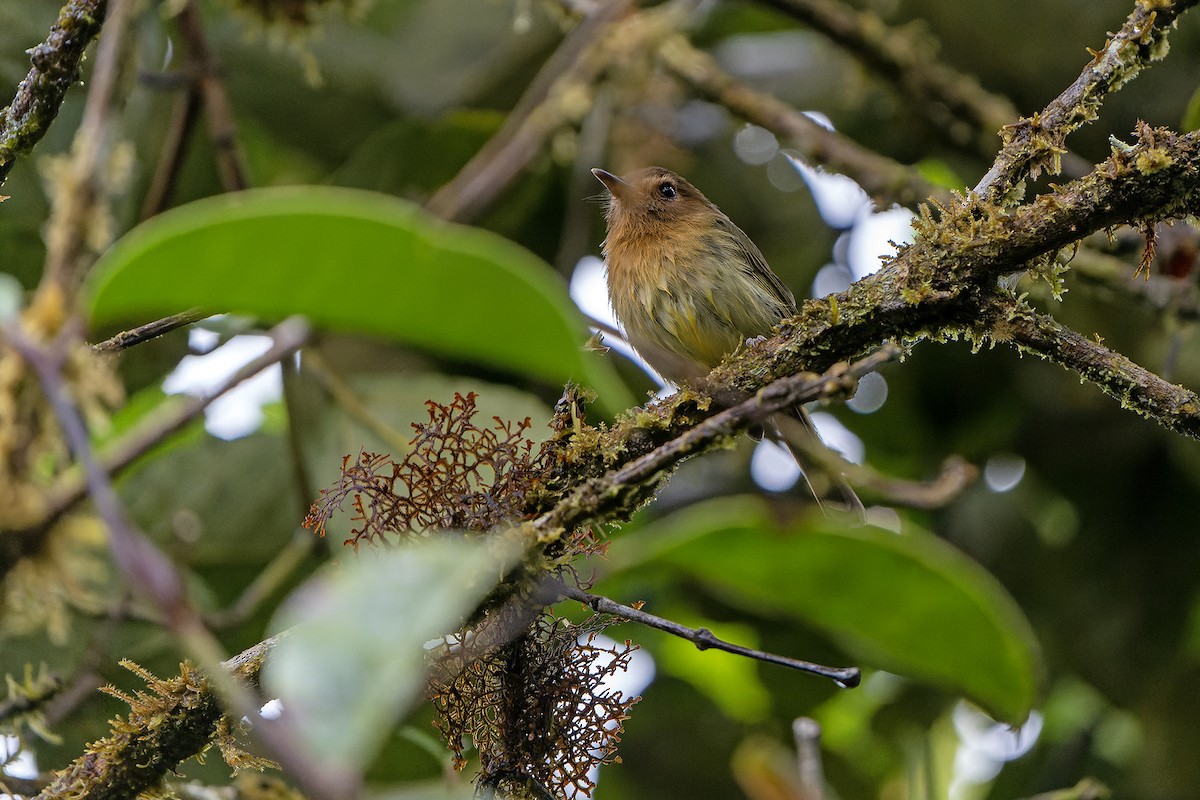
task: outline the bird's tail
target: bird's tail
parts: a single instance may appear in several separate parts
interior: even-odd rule
[[[826,503],[833,503],[842,510],[855,515],[862,522],[866,522],[866,511],[864,505],[839,468],[840,457],[828,450],[820,438],[811,418],[803,407],[798,405],[771,418],[772,438],[787,447],[797,462],[814,497],[823,508]]]

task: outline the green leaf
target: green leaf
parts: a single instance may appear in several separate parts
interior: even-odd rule
[[[264,685],[280,699],[314,758],[356,770],[365,769],[399,718],[416,704],[425,689],[425,642],[452,633],[466,614],[496,585],[517,554],[511,547],[501,549],[494,540],[455,538],[445,532],[434,539],[388,551],[366,549],[327,568],[292,596],[277,616],[273,627],[288,629],[264,668]]]
[[[754,498],[721,499],[698,505],[645,529],[644,535],[657,541],[660,558],[694,576],[733,603],[760,613],[785,613],[828,632],[865,665],[916,677],[965,695],[1000,720],[1016,724],[1024,720],[1034,703],[1041,674],[1040,655],[1028,621],[993,576],[944,541],[919,530],[900,535],[873,527],[841,528],[826,520],[781,531],[763,502]]]
[[[96,326],[138,323],[193,307],[275,319],[299,313],[325,328],[384,337],[446,357],[465,360],[555,383],[575,380],[598,391],[603,408],[612,412],[633,402],[610,361],[583,348],[589,333],[561,278],[535,256],[512,242],[482,230],[445,223],[427,216],[418,207],[389,196],[343,188],[303,186],[257,190],[208,198],[174,209],[132,230],[102,257],[88,291],[91,322]]]

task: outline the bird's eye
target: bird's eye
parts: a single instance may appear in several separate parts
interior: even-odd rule
[[[671,182],[667,182],[660,185],[658,189],[659,193],[664,199],[673,200],[678,195],[675,187]]]

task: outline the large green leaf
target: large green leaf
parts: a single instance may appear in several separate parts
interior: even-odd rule
[[[426,686],[426,642],[453,633],[466,613],[497,584],[518,554],[512,544],[480,539],[456,539],[445,532],[433,539],[394,550],[367,549],[329,565],[291,596],[276,616],[275,627],[289,630],[274,649],[263,671],[264,686],[281,700],[316,760],[359,770],[368,765],[398,719],[419,701]]]
[[[609,361],[582,348],[589,331],[558,276],[535,256],[510,241],[485,231],[436,221],[411,204],[386,195],[340,188],[307,186],[257,190],[204,199],[172,210],[134,229],[105,254],[97,266],[88,296],[93,326],[137,323],[194,307],[274,318],[301,313],[321,327],[385,337],[439,354],[559,383],[572,379],[594,388],[608,411],[628,405],[632,399]]]
[[[843,528],[824,521],[782,531],[763,502],[753,498],[720,499],[696,506],[638,532],[658,549],[655,556],[691,574],[734,603],[759,612],[788,614],[827,631],[865,664],[923,679],[967,696],[1002,721],[1023,722],[1036,698],[1041,671],[1040,656],[1030,626],[1012,599],[990,573],[943,541],[921,530],[899,535],[874,527]]]

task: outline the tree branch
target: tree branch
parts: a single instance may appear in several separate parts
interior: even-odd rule
[[[272,346],[259,357],[246,364],[210,394],[161,408],[151,414],[117,442],[101,453],[98,458],[101,468],[109,475],[116,475],[150,450],[200,416],[212,402],[242,382],[295,352],[307,341],[310,331],[308,324],[298,318],[289,318],[274,328],[269,334],[273,340]],[[5,534],[29,542],[35,533],[45,529],[87,496],[87,479],[78,473],[69,473],[48,492],[47,509],[42,518],[22,531],[9,531]]]
[[[541,150],[547,138],[582,111],[576,101],[590,93],[590,86],[613,59],[613,43],[620,40],[617,35],[610,35],[612,29],[632,31],[633,25],[619,25],[619,20],[628,17],[631,7],[629,0],[614,0],[597,4],[566,38],[540,71],[499,130],[450,182],[440,188],[427,203],[427,211],[445,219],[462,222],[471,220],[490,204],[525,168]]]
[[[1122,406],[1156,421],[1171,430],[1195,438],[1200,438],[1200,395],[1167,381],[1124,356],[1066,327],[1049,315],[1041,314],[1014,298],[997,295],[982,315],[991,325],[987,335],[994,341],[1011,345],[1024,352],[1032,353],[1075,372],[1121,402]]]
[[[1165,56],[1167,33],[1178,17],[1200,0],[1136,0],[1134,9],[1120,30],[1108,40],[1074,82],[1041,111],[1006,128],[1004,132],[1004,144],[992,167],[976,186],[973,192],[996,201],[1015,193],[1027,177],[1036,178],[1042,169],[1057,174],[1065,140],[1070,133],[1096,118],[1104,98],[1134,78],[1153,61]]]
[[[911,104],[954,143],[990,157],[995,153],[997,131],[1017,118],[1017,111],[1008,98],[986,91],[974,77],[960,72],[935,58],[937,44],[917,33],[911,25],[901,28],[889,26],[874,13],[857,9],[837,0],[759,0],[763,4],[777,9],[822,33],[831,41],[847,50],[878,75],[895,85],[906,104]]]
[[[941,209],[937,220],[927,209],[916,225],[918,238],[877,271],[842,293],[804,303],[797,316],[783,322],[771,338],[749,344],[708,375],[703,384],[750,396],[782,379],[790,392],[803,393],[834,378],[829,375],[807,386],[802,371],[829,370],[836,362],[854,359],[883,341],[910,343],[952,336],[994,337],[993,327],[979,315],[1003,275],[1024,271],[1090,233],[1133,219],[1183,217],[1200,209],[1200,133],[1180,135],[1142,125],[1135,145],[1121,147],[1088,175],[1009,212],[977,199]],[[711,397],[693,390],[686,390],[625,415],[612,428],[567,449],[553,484],[576,488],[547,499],[530,531],[531,541],[556,542],[563,530],[600,520],[624,517],[653,493],[665,469],[734,433],[737,420],[753,419],[754,415],[720,417]],[[1148,372],[1126,368],[1117,379],[1097,369],[1084,369],[1084,377],[1138,399],[1143,412],[1172,429],[1200,439],[1200,404],[1156,402],[1165,382]],[[1067,346],[1047,341],[1039,346],[1050,352]]]
[[[107,0],[71,0],[62,9],[47,39],[30,51],[31,69],[19,86],[11,104],[0,113],[0,187],[4,183],[17,158],[26,155],[42,138],[57,115],[68,89],[78,80],[85,51],[100,30],[108,5]]]
[[[95,352],[118,352],[166,334],[177,329],[203,320],[212,314],[197,309],[193,309],[157,320],[117,334],[106,340],[91,346]]]
[[[715,59],[694,47],[681,35],[668,40],[657,52],[663,66],[693,88],[697,93],[725,107],[736,115],[776,134],[805,160],[851,177],[881,205],[899,204],[911,206],[931,196],[948,197],[948,192],[926,181],[916,170],[861,146],[844,136],[828,129],[771,95],[757,91],[721,70]]]
[[[164,705],[171,705],[170,712],[127,721],[109,737],[92,743],[84,753],[57,775],[53,783],[37,796],[37,800],[98,800],[102,798],[133,797],[158,785],[168,770],[206,749],[223,714],[220,702],[208,681],[193,675]],[[221,667],[244,685],[256,688],[266,655],[278,641],[278,636],[259,643],[223,663]]]
[[[599,613],[604,613],[659,630],[692,642],[699,650],[716,649],[757,660],[782,666],[831,679],[844,689],[859,686],[861,675],[859,668],[835,668],[745,647],[727,642],[717,637],[708,628],[691,628],[630,606],[619,604],[609,598],[584,591],[557,581],[549,587],[558,596],[575,600]]]
[[[543,542],[556,540],[558,532],[627,515],[649,497],[670,471],[682,461],[762,422],[775,413],[800,403],[852,392],[858,378],[900,355],[899,347],[885,345],[873,354],[851,365],[837,365],[822,376],[803,373],[780,378],[731,408],[710,414],[681,430],[650,451],[628,460],[604,474],[581,482],[564,495],[554,508],[530,523],[532,539]],[[696,403],[698,396],[685,390],[674,397],[679,405]],[[707,411],[710,403],[706,401],[697,405]],[[672,397],[660,405],[670,406]]]

